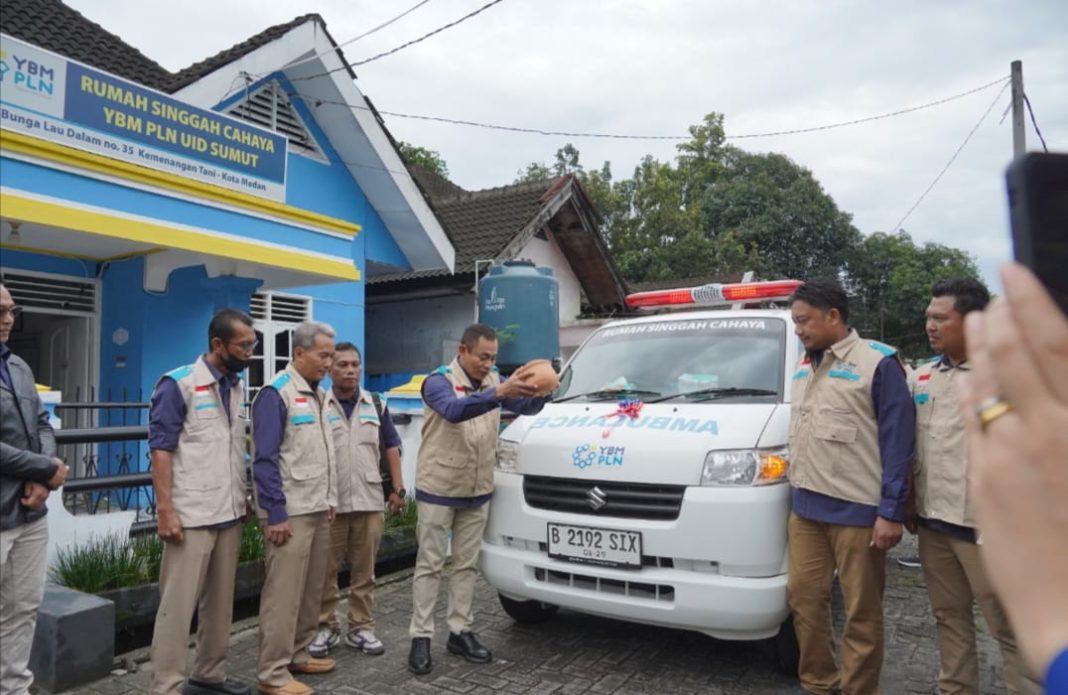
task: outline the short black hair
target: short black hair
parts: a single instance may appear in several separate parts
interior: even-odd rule
[[[475,323],[466,327],[462,335],[461,342],[469,348],[474,348],[477,344],[479,339],[482,338],[491,341],[496,341],[498,338],[495,329],[488,325],[480,323]]]
[[[358,347],[353,343],[348,341],[344,341],[335,345],[335,353],[343,351],[355,351],[362,361],[362,354]]]
[[[815,308],[825,311],[832,309],[837,309],[842,318],[843,322],[848,322],[849,314],[848,298],[846,293],[839,283],[832,280],[817,279],[806,282],[797,289],[789,299],[790,304],[796,301],[804,301]]]
[[[932,288],[932,297],[952,296],[954,300],[954,309],[963,316],[973,311],[985,309],[990,300],[990,293],[983,283],[972,277],[959,277],[941,280],[935,283]]]
[[[209,350],[211,349],[211,340],[218,337],[223,343],[228,343],[236,333],[234,324],[239,322],[253,328],[253,319],[244,312],[235,308],[225,308],[216,312],[211,321],[208,328]]]

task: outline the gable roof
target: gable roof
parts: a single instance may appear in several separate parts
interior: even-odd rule
[[[0,28],[10,35],[56,53],[149,87],[169,93],[178,90],[217,69],[279,38],[294,28],[308,22],[317,22],[322,30],[326,32],[325,22],[319,14],[311,13],[297,17],[289,22],[273,26],[229,48],[174,73],[149,58],[118,36],[110,32],[59,0],[0,0]]]
[[[475,261],[493,258],[533,219],[544,203],[543,199],[553,182],[543,181],[470,192],[451,184],[459,193],[435,183],[424,174],[416,179],[431,198],[432,207],[445,228],[456,250],[455,274],[474,273]],[[430,270],[387,274],[373,279],[376,284],[422,278],[452,275],[447,270]],[[449,192],[445,197],[435,197],[434,193]],[[425,181],[432,181],[428,188]]]
[[[164,68],[118,37],[58,0],[0,0],[0,30],[14,37],[48,50],[146,86],[165,91],[173,76]]]
[[[454,250],[430,207],[402,163],[394,142],[385,132],[380,118],[356,86],[354,72],[318,14],[306,14],[286,23],[273,26],[240,43],[173,74],[116,36],[57,0],[0,0],[0,29],[14,37],[135,82],[172,94],[185,102],[207,109],[218,108],[221,92],[229,96],[241,75],[283,72],[290,80],[302,80],[304,93],[298,96],[307,103],[331,105],[315,112],[318,125],[394,239],[408,264],[415,268],[453,268]]]
[[[336,44],[327,32],[325,20],[318,13],[310,13],[297,17],[289,22],[273,26],[239,43],[212,56],[191,65],[174,74],[169,84],[169,91],[176,91],[190,84],[222,67],[283,36],[291,30],[307,22],[315,22],[330,39],[331,43]],[[350,68],[346,68],[353,79],[356,77]]]
[[[625,296],[625,286],[609,256],[598,231],[598,215],[578,181],[572,174],[549,180],[522,183],[471,192],[422,167],[410,166],[413,177],[430,199],[433,208],[456,250],[455,275],[442,270],[393,273],[370,277],[368,283],[367,296],[403,295],[406,289],[416,287],[424,289],[435,284],[446,286],[473,282],[476,260],[511,260],[535,233],[548,230],[573,269],[592,306],[622,306]]]

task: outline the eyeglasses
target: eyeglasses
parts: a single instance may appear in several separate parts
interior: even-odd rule
[[[0,316],[5,316],[9,315],[15,318],[19,316],[22,313],[23,309],[21,306],[14,305],[10,306],[0,306]]]
[[[254,351],[260,344],[260,340],[254,340],[238,343],[229,343],[229,345],[235,346],[241,350],[246,353]]]

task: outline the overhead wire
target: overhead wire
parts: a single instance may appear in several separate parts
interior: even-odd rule
[[[342,65],[343,66],[311,75],[292,78],[291,81],[302,81],[331,74],[338,71],[360,66],[370,63],[394,54],[404,49],[421,42],[446,30],[462,23],[472,18],[498,4],[504,0],[493,0],[472,11],[456,20],[441,26],[417,38],[366,59]]]
[[[400,20],[431,1],[432,0],[421,0],[403,12],[358,35],[322,52],[286,65],[285,69],[291,69],[295,67],[315,60],[329,54],[334,53],[341,48],[350,45],[387,27]]]
[[[450,118],[438,116],[377,110],[379,114],[392,117],[435,122],[503,131],[559,137],[602,139],[661,141],[682,141],[691,139],[691,135],[643,135],[554,130],[543,128],[513,126],[465,119]],[[732,140],[800,134],[840,128],[885,119],[939,106],[985,90],[1002,83],[1008,84],[1009,77],[1005,76],[975,88],[947,97],[919,105],[867,117],[809,127],[788,130],[726,135],[725,139]],[[291,90],[289,96],[299,98],[314,105],[329,104],[370,111],[370,107],[363,104],[355,104],[339,100],[323,99]]]
[[[1049,149],[1039,128],[1037,122],[1031,103],[1026,93],[1023,94],[1023,99],[1030,115],[1031,121],[1034,129],[1043,147],[1044,151],[1048,153]]]
[[[1010,84],[1010,81],[1006,80],[1004,85],[987,108],[942,169],[915,202],[896,224],[890,228],[891,233],[901,229],[903,224],[918,207],[937,184],[952,165],[977,130],[994,108]]]

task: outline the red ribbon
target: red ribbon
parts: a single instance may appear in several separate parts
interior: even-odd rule
[[[641,399],[635,399],[625,398],[618,403],[616,411],[609,414],[605,417],[614,417],[636,419],[639,415],[643,405]],[[608,438],[611,432],[612,427],[618,426],[618,422],[617,424],[605,429],[602,434],[602,438]]]

